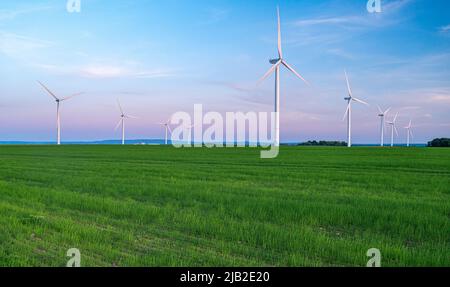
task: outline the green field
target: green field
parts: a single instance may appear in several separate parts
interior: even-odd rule
[[[365,252],[372,247],[382,250],[382,266],[450,266],[450,149],[412,148],[340,148],[290,147],[282,148],[279,158],[272,160],[261,160],[257,149],[242,148],[222,149],[180,149],[153,146],[0,146],[0,266],[66,266],[68,248],[80,248],[83,266],[365,266],[368,259]]]

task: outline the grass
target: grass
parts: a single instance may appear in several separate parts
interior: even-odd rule
[[[146,146],[0,146],[0,266],[65,266],[67,249],[80,248],[83,266],[364,266],[369,258],[365,255],[368,249],[374,247],[382,251],[382,266],[450,266],[450,149],[412,148],[354,148],[284,147],[276,160],[260,160],[258,149],[175,149],[171,147]]]

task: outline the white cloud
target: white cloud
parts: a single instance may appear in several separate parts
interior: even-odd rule
[[[382,8],[383,10],[383,12],[392,13],[396,12],[401,9],[405,7],[407,5],[413,2],[413,0],[393,0],[395,1],[391,1],[386,4],[383,4]]]
[[[433,95],[430,97],[430,101],[434,103],[449,104],[450,104],[450,95],[446,94],[436,94],[438,95]]]
[[[126,78],[159,78],[176,76],[176,70],[172,69],[141,69],[136,66],[138,65],[131,65],[123,64],[117,65],[95,64],[90,64],[82,66],[71,66],[65,65],[64,67],[51,64],[43,64],[40,63],[31,65],[35,67],[54,74],[67,75],[74,75],[87,78],[117,78],[121,77]]]
[[[142,70],[135,67],[119,66],[97,65],[92,65],[80,69],[80,75],[85,77],[100,78],[116,78],[120,77],[143,78],[157,78],[174,76],[175,74],[174,70],[164,69]]]
[[[107,78],[124,76],[127,72],[127,71],[119,67],[115,66],[87,66],[89,67],[82,68],[80,72],[83,76],[90,77]]]
[[[439,31],[442,33],[447,34],[445,33],[450,33],[450,24],[439,28]]]
[[[51,42],[37,39],[12,33],[8,33],[6,32],[0,31],[0,53],[4,54],[7,56],[15,58],[21,58],[25,57],[27,52],[32,52],[37,49],[47,48],[52,46],[54,44]]]
[[[443,105],[450,104],[450,87],[430,87],[432,88],[413,89],[415,90],[400,92],[398,94],[402,100],[403,99],[407,98],[410,102],[418,104],[417,107],[423,104],[427,104],[438,105],[442,106]],[[408,110],[417,110],[416,106],[411,106]]]
[[[330,54],[346,59],[351,60],[355,58],[355,56],[342,50],[343,49],[329,49],[326,51]]]
[[[0,9],[0,21],[11,20],[15,19],[19,16],[32,13],[45,11],[49,10],[53,7],[47,6],[29,6],[27,7],[23,7],[18,9],[12,10]]]
[[[389,26],[397,23],[402,20],[397,17],[389,17],[396,13],[403,8],[408,4],[412,2],[412,0],[396,0],[386,3],[388,4],[383,4],[381,13],[374,15],[365,14],[363,15],[357,14],[353,15],[339,16],[320,16],[315,18],[305,19],[299,20],[294,22],[294,25],[298,27],[318,26],[331,25],[335,26],[358,27],[380,27]]]
[[[299,20],[295,22],[295,25],[301,27],[307,26],[324,25],[343,24],[347,24],[352,23],[360,19],[359,17],[333,17],[329,18],[321,18],[309,19]]]

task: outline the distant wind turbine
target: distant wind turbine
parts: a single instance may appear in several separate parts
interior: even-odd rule
[[[393,121],[388,121],[387,124],[389,124],[391,127],[391,147],[395,146],[394,145],[394,130],[395,132],[398,137],[398,132],[396,126],[395,126],[397,118],[398,118],[398,112],[393,119]]]
[[[283,65],[295,75],[306,83],[309,83],[298,73],[284,60],[282,51],[281,30],[280,18],[279,7],[277,7],[278,25],[278,59],[271,59],[269,62],[273,65],[267,72],[259,81],[260,84],[263,81],[273,73],[275,72],[275,122],[276,120],[275,127],[275,137],[274,142],[275,146],[279,146],[280,142],[280,66]]]
[[[164,123],[161,123],[159,124],[165,127],[165,145],[169,144],[168,143],[168,137],[169,131],[171,135],[172,131],[170,127],[170,119],[168,120]]]
[[[121,115],[120,116],[120,120],[115,128],[116,132],[117,130],[121,125],[122,129],[122,145],[125,145],[125,119],[130,118],[137,119],[137,117],[125,114],[123,110],[119,100],[117,100],[118,106],[120,110]]]
[[[54,98],[57,104],[57,145],[60,145],[61,143],[61,133],[60,114],[60,104],[64,101],[68,100],[76,96],[83,94],[84,93],[79,93],[68,96],[64,98],[59,98],[43,84],[39,81],[37,81],[40,85],[48,94]]]
[[[413,139],[412,126],[412,120],[410,120],[409,125],[406,127],[405,128],[407,131],[407,147],[410,147],[410,139]]]
[[[391,109],[392,108],[388,108],[386,111],[382,112],[384,111],[379,107],[381,106],[377,106],[379,111],[379,115],[378,115],[381,119],[381,147],[385,146],[384,145],[384,136],[385,122],[385,118]]]
[[[351,131],[352,127],[352,102],[354,101],[369,106],[369,104],[357,98],[353,97],[352,89],[351,88],[348,77],[347,73],[345,70],[345,74],[348,91],[348,97],[344,98],[348,103],[346,111],[343,118],[344,121],[347,116],[347,127],[348,143],[348,147],[352,147],[352,135]]]

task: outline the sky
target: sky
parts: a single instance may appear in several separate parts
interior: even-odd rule
[[[348,72],[354,96],[367,101],[371,106],[355,104],[353,110],[353,143],[379,143],[379,122],[377,104],[384,108],[393,107],[388,119],[398,112],[399,143],[406,142],[406,125],[413,120],[414,143],[424,143],[435,137],[450,137],[450,0],[382,0],[382,13],[369,13],[366,8],[367,0],[245,0],[136,0],[130,1],[81,0],[81,13],[68,13],[66,6],[67,0],[2,0],[0,4],[0,140],[50,141],[55,139],[55,103],[35,81],[40,80],[61,98],[81,91],[86,93],[62,104],[62,141],[83,141],[120,138],[120,131],[114,130],[120,115],[115,99],[120,99],[126,113],[139,117],[126,122],[128,139],[164,138],[164,129],[157,123],[165,121],[175,112],[184,111],[192,114],[194,104],[203,104],[204,111],[231,112],[269,112],[273,110],[274,92],[274,76],[258,86],[257,81],[270,67],[268,60],[277,57],[276,6],[280,6],[284,59],[311,83],[307,86],[285,69],[281,71],[281,141],[331,140],[346,140],[346,123],[342,120],[346,107],[344,99],[347,95],[344,71]]]

